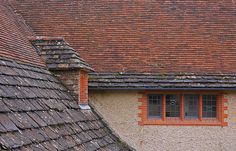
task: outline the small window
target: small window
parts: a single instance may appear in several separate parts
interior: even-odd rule
[[[184,125],[188,126],[192,125],[207,126],[227,126],[227,122],[224,121],[228,114],[225,114],[225,110],[228,108],[224,106],[226,101],[226,100],[220,92],[211,92],[208,94],[204,92],[201,93],[188,91],[185,93],[176,91],[170,92],[165,92],[159,91],[154,94],[147,94],[147,92],[144,93],[143,97],[139,99],[139,102],[142,102],[140,108],[141,112],[138,114],[141,119],[140,124],[147,125]]]
[[[199,95],[195,95],[187,94],[189,95],[184,95],[184,114],[185,118],[198,118],[198,109],[199,111],[198,103]]]
[[[160,118],[162,115],[162,95],[149,95],[148,98],[148,117],[153,118]]]
[[[166,95],[166,117],[179,117],[180,115],[180,99],[179,95]]]
[[[216,109],[217,105],[216,107],[217,97],[214,95],[203,95],[203,118],[216,118]]]

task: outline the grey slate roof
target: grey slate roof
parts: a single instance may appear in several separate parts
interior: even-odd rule
[[[209,90],[236,90],[236,74],[191,74],[193,73],[185,74],[131,74],[127,73],[123,74],[117,73],[89,73],[89,89],[170,89],[185,89],[190,90],[188,89]]]
[[[50,71],[51,70],[56,70],[73,69],[80,68],[78,69],[83,69],[89,71],[93,71],[93,69],[88,65],[90,64],[86,63],[74,49],[70,47],[68,43],[61,37],[49,37],[40,36],[36,37],[31,37],[31,41],[33,45],[37,50],[40,55],[45,59],[46,64]]]
[[[102,150],[100,151],[108,150],[112,151],[129,150],[125,146],[121,145],[120,140],[114,135],[112,133],[99,116],[92,110],[80,110],[74,98],[70,94],[66,88],[62,86],[60,82],[51,75],[50,72],[42,68],[21,64],[13,61],[0,59],[0,150],[32,150],[37,151],[48,150],[52,151],[57,150],[74,150],[85,151]]]

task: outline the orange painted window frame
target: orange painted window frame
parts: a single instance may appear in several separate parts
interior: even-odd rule
[[[139,109],[140,110],[138,116],[140,117],[140,121],[137,123],[140,125],[171,125],[196,126],[226,126],[229,124],[224,120],[229,116],[226,114],[226,110],[228,109],[226,105],[227,101],[227,100],[222,92],[202,91],[144,91],[146,92],[141,92],[142,96],[139,100],[140,104]],[[172,118],[166,117],[166,103],[165,98],[167,97],[162,97],[162,116],[163,117],[154,119],[152,118],[148,118],[148,95],[151,94],[160,94],[164,96],[168,94],[177,94],[181,95],[180,106],[180,117],[176,118]],[[196,119],[185,119],[184,116],[184,94],[198,94],[199,96],[199,117]],[[202,95],[217,95],[217,109],[216,114],[217,114],[216,118],[203,118],[202,115]]]

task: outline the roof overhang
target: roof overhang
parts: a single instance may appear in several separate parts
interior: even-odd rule
[[[236,90],[236,74],[197,74],[193,73],[165,74],[141,73],[143,74],[127,73],[123,74],[117,73],[89,73],[89,90],[208,90],[217,91],[232,90]]]

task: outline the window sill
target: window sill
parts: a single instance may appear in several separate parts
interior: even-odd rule
[[[226,123],[223,123],[218,120],[214,118],[208,119],[202,119],[201,121],[197,119],[189,119],[181,120],[177,118],[172,119],[168,118],[168,119],[164,121],[161,119],[150,119],[142,121],[142,125],[161,125],[165,126],[163,125],[172,126],[170,125],[175,126],[228,126],[224,124]]]

